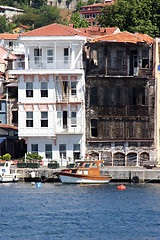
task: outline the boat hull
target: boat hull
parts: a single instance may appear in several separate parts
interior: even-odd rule
[[[64,183],[76,183],[81,184],[79,183],[92,184],[101,184],[110,183],[108,182],[112,179],[109,177],[97,176],[97,177],[95,176],[83,175],[62,173],[61,172],[58,176],[61,182]]]
[[[13,182],[18,182],[19,181],[19,177],[18,179],[17,177],[8,175],[8,177],[6,174],[5,176],[1,176],[0,179],[0,183],[4,183]]]

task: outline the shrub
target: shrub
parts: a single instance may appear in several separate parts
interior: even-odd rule
[[[4,155],[3,156],[3,160],[10,160],[11,159],[11,155],[8,153]]]
[[[30,161],[37,160],[43,161],[41,160],[44,158],[36,153],[27,153],[26,159]]]

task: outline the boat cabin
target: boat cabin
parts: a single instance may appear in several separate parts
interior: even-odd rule
[[[84,161],[82,162],[81,160],[80,162],[76,162],[74,166],[70,171],[70,173],[78,174],[83,175],[81,174],[94,176],[97,175],[95,176],[100,176],[99,166],[101,162],[102,163],[104,162],[102,161],[86,161],[88,162]]]

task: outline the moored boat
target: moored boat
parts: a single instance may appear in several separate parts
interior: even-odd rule
[[[80,161],[75,163],[74,167],[69,170],[62,170],[58,175],[59,178],[62,183],[84,183],[97,184],[107,183],[111,180],[111,176],[107,175],[101,176],[100,174],[100,170],[99,168],[101,163],[103,163],[103,161],[99,160],[95,161]]]
[[[8,161],[4,161],[6,162],[0,162],[0,183],[16,182],[20,179],[19,178],[21,175],[15,172],[13,173],[11,173],[11,165],[12,163]]]

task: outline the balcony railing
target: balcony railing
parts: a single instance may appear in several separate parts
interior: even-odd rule
[[[82,102],[83,99],[81,98],[79,98],[75,95],[71,95],[68,94],[64,95],[57,95],[56,98],[56,102],[60,103],[63,102],[61,103],[72,102]]]
[[[81,69],[83,68],[83,64],[81,60],[74,62],[73,62],[70,60],[66,60],[62,59],[64,60],[54,60],[51,62],[47,62],[47,60],[29,60],[28,63],[28,69]],[[25,62],[23,61],[18,61],[18,60],[14,62],[13,66],[13,70],[22,70],[27,69],[27,66],[25,66]]]
[[[72,127],[68,125],[64,127],[56,127],[56,129],[54,128],[49,128],[27,127],[23,128],[19,127],[19,135],[22,136],[54,136],[56,134],[83,134],[84,132],[84,130],[82,126],[77,125],[77,127]]]
[[[83,134],[84,130],[82,127],[83,126],[72,127],[68,125],[64,126],[66,127],[57,127],[56,130],[56,134]]]

